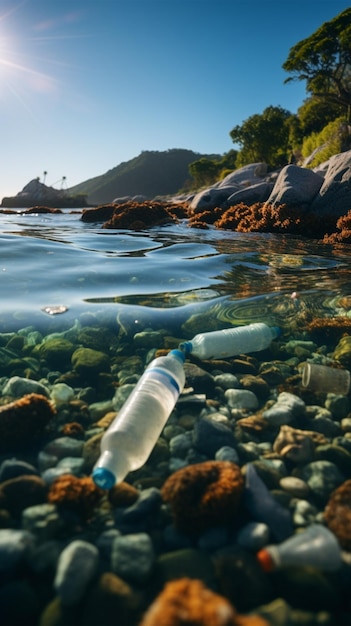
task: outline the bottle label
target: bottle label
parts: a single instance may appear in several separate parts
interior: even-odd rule
[[[167,372],[166,373],[163,369],[156,367],[149,369],[149,373],[154,372],[165,379],[169,383],[174,387],[178,395],[180,393],[180,389],[178,384],[176,380]]]

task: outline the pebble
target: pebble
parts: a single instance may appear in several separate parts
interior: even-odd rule
[[[60,406],[70,402],[74,397],[75,394],[73,388],[68,385],[64,383],[58,383],[53,385],[50,394],[51,399],[54,403],[56,407],[60,407]]]
[[[57,469],[63,469],[72,474],[76,476],[80,476],[82,474],[85,463],[84,459],[81,457],[76,457],[68,456],[61,459],[57,464]]]
[[[325,401],[325,405],[326,409],[330,411],[332,415],[333,419],[338,420],[338,421],[346,417],[349,413],[351,408],[349,400],[347,396],[333,394],[329,393]]]
[[[112,545],[111,560],[111,570],[116,574],[127,581],[141,584],[146,582],[150,577],[155,561],[155,556],[152,542],[150,536],[145,533],[134,533],[136,534],[122,535],[115,538]]]
[[[37,381],[31,379],[23,378],[18,376],[14,376],[8,380],[2,391],[3,395],[8,395],[15,398],[20,398],[24,395],[34,393],[42,395],[48,398],[50,397],[50,392],[48,388],[44,385]]]
[[[63,549],[59,557],[54,582],[54,587],[63,604],[67,606],[77,604],[83,596],[88,586],[94,578],[97,571],[99,553],[97,547],[87,541],[79,540],[73,540],[67,547]]]
[[[0,482],[3,482],[12,478],[25,475],[38,475],[38,470],[31,464],[21,460],[14,458],[10,459],[7,459],[2,462],[0,466]]]
[[[238,544],[242,547],[256,552],[262,548],[267,545],[270,539],[270,533],[268,525],[264,523],[254,522],[250,522],[241,528],[237,535],[236,539]]]
[[[331,493],[344,482],[345,477],[334,463],[322,460],[311,462],[298,470],[298,476],[307,483],[313,496],[321,506],[325,506]]]
[[[224,394],[226,400],[230,408],[237,409],[241,409],[255,411],[259,406],[259,402],[256,395],[252,391],[241,389],[227,389]]]
[[[67,436],[63,437],[57,438],[49,442],[44,448],[44,452],[50,455],[56,456],[59,459],[70,456],[71,457],[80,457],[82,454],[84,442]]]
[[[193,432],[193,444],[197,451],[206,455],[210,458],[213,458],[218,449],[224,446],[235,447],[236,443],[236,440],[232,431],[225,425],[205,417],[196,423]]]
[[[25,561],[30,552],[34,549],[35,541],[34,536],[25,530],[9,529],[0,529],[0,570],[1,576],[7,579],[11,578],[15,573],[19,565]]]
[[[239,463],[239,456],[237,451],[235,448],[228,446],[223,446],[216,451],[215,456],[215,460],[222,461],[229,461],[234,463],[237,464]]]
[[[238,389],[242,386],[241,385],[238,379],[234,374],[228,373],[225,373],[217,375],[214,378],[216,384],[220,387],[225,390],[230,389]]]
[[[312,504],[308,501],[304,499],[298,499],[295,504],[293,512],[293,521],[296,526],[306,526],[311,524],[315,522],[318,514],[318,509]]]
[[[169,442],[169,449],[172,456],[181,458],[185,458],[189,450],[192,446],[192,435],[191,431],[186,433],[177,435],[171,438]]]
[[[282,489],[293,496],[297,498],[306,499],[309,493],[309,487],[306,482],[296,477],[292,476],[283,476],[280,481],[279,484]]]
[[[155,487],[151,487],[142,490],[136,502],[122,511],[121,516],[122,521],[126,523],[133,523],[144,520],[151,515],[156,514],[162,502],[161,493],[159,489]]]
[[[38,541],[43,542],[54,538],[59,530],[61,529],[63,524],[56,506],[53,504],[46,503],[29,507],[28,507],[22,511],[22,528],[32,533]]]

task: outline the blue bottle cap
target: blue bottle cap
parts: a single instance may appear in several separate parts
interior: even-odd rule
[[[97,467],[93,472],[92,477],[96,485],[102,489],[110,490],[116,483],[116,479],[113,473],[109,470],[103,467]]]
[[[184,363],[185,359],[185,352],[179,349],[173,349],[175,350],[171,350],[169,354],[174,356],[180,360]]]
[[[180,343],[179,347],[179,351],[181,351],[185,356],[192,352],[192,345],[191,341],[188,341]]]

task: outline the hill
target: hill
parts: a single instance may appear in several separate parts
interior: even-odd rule
[[[219,158],[221,155],[202,155],[186,149],[171,149],[163,152],[155,151],[144,151],[138,156],[113,168],[104,174],[90,179],[70,188],[68,192],[72,195],[82,194],[86,195],[89,204],[98,204],[111,202],[118,197],[142,195],[147,199],[152,199],[157,196],[175,194],[184,187],[185,183],[191,179],[188,169],[190,163],[197,160],[203,156],[210,158]]]

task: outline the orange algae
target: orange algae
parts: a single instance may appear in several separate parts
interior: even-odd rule
[[[170,504],[175,526],[182,531],[192,534],[201,532],[213,526],[229,522],[236,518],[240,507],[244,484],[243,476],[239,467],[234,463],[223,461],[208,461],[188,466],[172,474],[165,482],[161,490],[164,501]]]
[[[49,488],[48,497],[48,502],[55,504],[60,507],[66,508],[79,514],[84,518],[88,517],[92,514],[95,507],[102,497],[104,492],[96,486],[91,477],[78,478],[70,474],[59,476]]]
[[[196,579],[182,578],[166,584],[163,590],[147,610],[139,626],[186,626],[268,626],[267,621],[257,615],[247,616],[239,615],[236,610],[226,598],[216,593],[205,586],[202,581]]]

